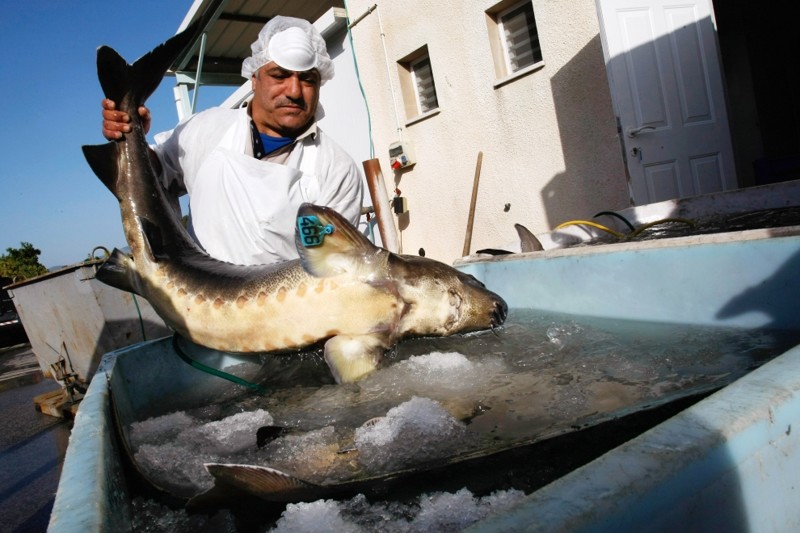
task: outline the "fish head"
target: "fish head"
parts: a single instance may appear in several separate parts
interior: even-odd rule
[[[311,275],[319,277],[336,276],[340,283],[345,278],[370,285],[381,292],[394,295],[399,301],[399,322],[390,326],[396,339],[409,336],[441,336],[488,329],[501,325],[506,318],[508,307],[501,297],[487,289],[479,280],[448,265],[428,258],[395,254],[372,244],[348,222],[332,209],[304,203],[298,211],[298,226],[296,241],[302,265]],[[311,237],[308,244],[305,237]]]
[[[406,307],[398,332],[403,336],[444,336],[488,329],[501,325],[506,319],[508,307],[503,298],[488,289],[476,278],[438,261],[422,257],[388,254],[388,273]]]

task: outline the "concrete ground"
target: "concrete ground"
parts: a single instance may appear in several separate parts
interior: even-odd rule
[[[59,389],[60,385],[52,379],[44,377],[29,344],[0,348],[0,473],[0,532],[35,532],[46,531],[70,434],[71,421],[46,415],[36,410],[34,400],[36,396]]]

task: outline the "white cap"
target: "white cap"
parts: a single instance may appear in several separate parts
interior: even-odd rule
[[[307,71],[315,68],[319,71],[322,83],[334,77],[334,66],[328,54],[325,41],[313,25],[306,20],[292,17],[276,16],[269,21],[261,30],[256,41],[251,45],[252,55],[243,61],[241,73],[244,78],[250,78],[260,68],[272,61],[284,69],[300,72]]]

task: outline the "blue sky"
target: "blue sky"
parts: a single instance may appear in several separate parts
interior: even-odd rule
[[[40,262],[48,268],[81,262],[96,246],[125,247],[117,201],[92,173],[81,154],[81,144],[102,144],[100,105],[102,94],[96,75],[95,58],[96,48],[106,43],[131,62],[176,32],[192,2],[188,0],[80,0],[32,0],[25,2],[0,1],[0,48],[4,51],[0,60],[0,100],[3,104],[3,123],[0,133],[0,253],[28,241],[41,251]],[[172,93],[173,79],[167,77],[147,103],[153,115],[151,134],[172,128],[178,120]],[[198,109],[219,103],[220,95],[201,91],[198,96]]]

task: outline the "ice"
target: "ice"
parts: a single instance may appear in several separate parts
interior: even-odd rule
[[[191,516],[183,509],[173,509],[153,501],[137,497],[132,500],[131,530],[137,533],[197,533],[201,531],[225,533],[224,532],[236,532],[236,523],[235,518],[229,511],[223,510],[217,512],[210,516],[196,514]]]
[[[261,408],[255,411],[238,413],[227,417],[219,421],[207,423],[197,429],[197,433],[201,434],[206,439],[211,442],[219,453],[233,453],[252,448],[256,443],[256,432],[259,427],[273,425],[274,421],[272,416]]]
[[[221,420],[203,423],[183,412],[178,412],[131,424],[131,442],[135,450],[134,457],[140,467],[152,475],[156,484],[173,488],[187,494],[210,488],[213,483],[203,464],[209,462],[218,462],[237,453],[256,448],[256,432],[259,427],[273,424],[273,417],[266,411],[260,409],[250,412],[237,413]]]
[[[342,518],[340,505],[334,500],[318,500],[310,503],[288,504],[275,528],[271,531],[291,533],[317,533],[323,531],[333,531],[345,533],[356,533],[364,530],[354,523],[346,521]]]
[[[427,398],[413,397],[408,401],[389,410],[385,416],[371,421],[355,430],[355,443],[359,453],[359,461],[370,470],[382,470],[402,467],[407,465],[445,456],[458,448],[466,434],[466,426],[454,418],[437,402]]]
[[[213,484],[213,480],[204,468],[203,463],[208,462],[215,462],[215,455],[186,443],[177,441],[163,444],[142,444],[134,454],[134,458],[141,469],[149,473],[153,482],[160,487],[167,487],[185,494],[189,494],[210,488]]]
[[[426,354],[413,356],[384,368],[360,382],[358,400],[362,403],[371,402],[375,405],[382,404],[385,410],[408,400],[415,396],[429,398],[438,402],[455,418],[459,420],[470,418],[486,393],[494,388],[495,383],[504,381],[510,370],[508,363],[497,355],[487,355],[477,358],[470,358],[462,353],[453,351],[449,352],[434,351]],[[381,412],[375,412],[371,416],[380,416]],[[364,419],[354,425],[360,425]]]
[[[163,442],[167,440],[172,439],[183,430],[191,427],[197,425],[197,420],[190,416],[185,411],[180,411],[153,418],[131,424],[130,433],[130,438],[133,443],[142,443]]]
[[[441,493],[427,496],[420,498],[420,511],[413,523],[416,531],[459,531],[483,518],[486,514],[484,507],[473,495],[469,490],[463,488],[455,493]]]
[[[466,356],[457,352],[442,353],[444,352],[431,352],[433,353],[417,356],[413,356],[403,363],[413,371],[420,374],[427,374],[445,372],[449,373],[470,370],[475,366]]]
[[[524,498],[524,493],[518,490],[498,491],[483,497],[475,497],[466,487],[454,493],[444,493],[440,492],[421,495],[418,499],[407,503],[393,502],[370,502],[361,494],[347,501],[319,500],[311,503],[289,504],[271,532],[275,533],[328,531],[398,533],[458,532],[489,516],[504,511]]]
[[[429,392],[437,392],[440,396],[444,393],[450,394],[454,392],[474,389],[487,382],[490,376],[507,371],[507,366],[498,358],[487,357],[479,361],[473,361],[460,352],[443,352],[435,351],[428,354],[413,356],[369,377],[362,387],[369,389],[382,387],[392,390],[401,389],[417,391],[418,395],[430,396]]]
[[[484,497],[477,497],[465,488],[453,493],[440,492],[424,494],[407,502],[378,501],[370,502],[364,495],[359,494],[348,500],[339,501],[330,499],[304,503],[288,504],[272,528],[266,523],[254,530],[278,533],[298,533],[332,531],[339,533],[404,533],[455,532],[460,531],[489,516],[503,512],[524,498],[524,492],[516,490],[497,491]],[[150,500],[138,497],[133,500],[133,531],[140,533],[195,533],[199,531],[239,531],[233,515],[223,509],[209,516],[204,514],[190,515],[181,509],[175,510]]]
[[[309,481],[316,481],[324,479],[332,473],[332,469],[336,468],[340,445],[339,440],[332,425],[319,429],[281,437],[265,445],[262,449],[253,451],[245,457],[243,462],[272,467],[284,471],[289,472],[296,476]]]

